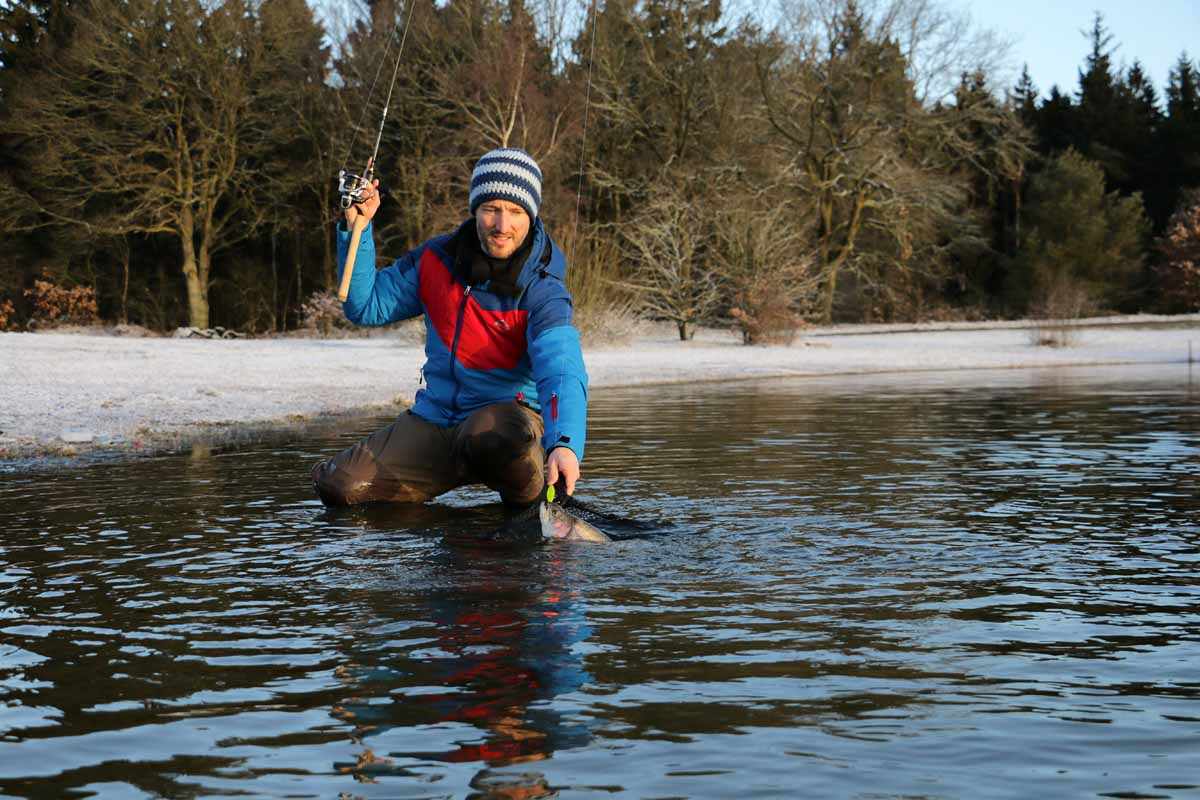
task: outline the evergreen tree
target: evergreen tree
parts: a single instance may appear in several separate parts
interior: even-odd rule
[[[1084,69],[1079,70],[1079,88],[1077,94],[1077,103],[1082,126],[1083,139],[1105,138],[1115,104],[1117,90],[1111,58],[1116,49],[1111,46],[1113,38],[1103,24],[1103,16],[1099,12],[1094,16],[1092,28],[1088,34],[1092,48],[1086,57]]]
[[[246,56],[257,61],[256,78],[252,84],[248,114],[270,109],[273,123],[260,146],[247,149],[246,166],[274,200],[276,207],[263,217],[259,233],[239,249],[239,256],[218,263],[218,280],[213,281],[213,303],[220,324],[252,331],[283,330],[290,315],[334,268],[330,231],[333,216],[338,212],[329,158],[331,138],[336,130],[331,88],[327,84],[330,50],[324,41],[325,32],[305,0],[261,0],[257,8],[255,29]],[[310,255],[323,251],[325,260]]]
[[[1197,83],[1200,77],[1197,73],[1197,67],[1191,62],[1186,53],[1182,53],[1170,72],[1167,94],[1167,113],[1172,118],[1194,124],[1200,111],[1200,88]]]
[[[1025,223],[1027,234],[1008,288],[1011,302],[1024,306],[1054,306],[1064,294],[1081,292],[1100,308],[1129,308],[1142,273],[1148,226],[1139,194],[1122,198],[1117,192],[1106,192],[1102,167],[1070,148],[1049,162],[1044,170],[1031,179]]]
[[[77,237],[62,237],[55,231],[30,232],[39,225],[34,205],[30,200],[30,164],[21,150],[19,139],[9,133],[7,121],[12,113],[13,92],[45,69],[71,37],[73,26],[68,12],[76,0],[26,0],[22,2],[0,3],[0,206],[4,224],[0,226],[0,246],[7,258],[6,269],[0,269],[0,304],[6,302],[6,297],[20,309],[25,310],[24,290],[30,286],[35,276],[49,268],[44,255],[51,250],[64,254],[80,251],[84,246]]]
[[[1129,95],[1129,101],[1135,111],[1135,124],[1144,128],[1153,129],[1157,127],[1162,115],[1158,93],[1149,77],[1144,71],[1139,60],[1135,59],[1127,73],[1124,85]]]
[[[1156,228],[1160,227],[1170,209],[1165,177],[1157,145],[1162,119],[1157,91],[1136,59],[1118,88],[1117,104],[1114,114],[1113,127],[1117,136],[1116,145],[1125,158],[1128,174],[1125,179],[1117,181],[1116,187],[1125,194],[1140,192],[1144,198],[1148,214]]]
[[[1018,82],[1012,92],[1011,99],[1014,111],[1025,125],[1031,130],[1035,130],[1038,119],[1038,105],[1039,92],[1028,71],[1028,64],[1025,64]]]
[[[588,190],[600,216],[620,220],[627,209],[647,198],[665,182],[681,187],[696,186],[694,178],[714,166],[721,115],[717,111],[721,96],[735,88],[719,84],[714,74],[728,37],[719,0],[652,0],[646,3],[607,0],[594,19],[596,46],[592,83],[592,125],[588,134]],[[574,44],[581,61],[590,58],[593,21],[589,20]]]
[[[1091,48],[1079,77],[1073,146],[1083,154],[1103,167],[1109,188],[1122,188],[1129,191],[1132,178],[1127,154],[1120,145],[1124,133],[1119,106],[1119,89],[1112,63],[1112,56],[1116,48],[1112,46],[1113,37],[1104,26],[1102,14],[1096,13],[1089,35]]]
[[[1015,110],[1002,105],[988,88],[986,78],[980,70],[963,77],[955,96],[954,106],[946,111],[954,121],[948,128],[963,138],[951,140],[946,152],[959,154],[954,167],[969,188],[969,203],[962,217],[975,217],[983,235],[947,237],[946,246],[952,249],[955,271],[948,283],[949,297],[982,306],[1003,292],[1005,259],[1015,248],[1015,236],[1026,164],[1033,156],[1030,133]],[[1018,87],[1021,94],[1036,93],[1026,71]]]
[[[1184,189],[1200,186],[1200,74],[1185,52],[1170,71],[1166,95],[1167,118],[1162,122],[1159,151],[1162,157],[1162,169],[1167,178],[1163,204],[1168,208],[1175,208]]]
[[[44,59],[51,57],[58,49],[69,41],[74,28],[70,12],[73,7],[79,5],[78,0],[24,0],[26,1],[0,4],[0,103],[4,97],[4,85],[37,70]]]
[[[1077,109],[1069,95],[1063,94],[1057,85],[1052,85],[1048,96],[1038,109],[1037,120],[1037,131],[1038,151],[1044,155],[1054,154],[1073,146],[1077,139]]]

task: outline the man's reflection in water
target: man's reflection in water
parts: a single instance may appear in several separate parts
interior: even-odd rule
[[[339,668],[337,675],[358,693],[334,708],[334,715],[355,725],[354,740],[367,748],[354,765],[337,765],[360,780],[372,781],[384,775],[414,774],[410,769],[399,769],[395,761],[416,759],[484,765],[472,781],[473,797],[534,798],[547,796],[553,792],[538,771],[495,773],[491,768],[538,762],[558,750],[583,746],[590,738],[585,723],[565,719],[542,702],[582,686],[591,679],[573,645],[591,636],[577,591],[564,585],[565,560],[580,556],[577,549],[568,547],[513,553],[500,553],[448,546],[438,570],[443,580],[453,574],[453,585],[437,587],[417,597],[409,596],[416,606],[382,608],[394,595],[372,591],[370,599],[384,624],[398,615],[432,621],[437,642],[424,642],[385,664],[370,664],[379,657],[364,652],[355,665]],[[369,740],[387,730],[458,722],[474,726],[479,734],[455,740],[449,749],[374,754]]]

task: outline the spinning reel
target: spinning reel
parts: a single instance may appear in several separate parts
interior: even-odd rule
[[[367,166],[362,175],[355,174],[343,169],[338,172],[338,191],[340,195],[340,205],[343,210],[348,209],[354,204],[362,202],[364,192],[370,188],[374,172],[374,157],[368,161]]]

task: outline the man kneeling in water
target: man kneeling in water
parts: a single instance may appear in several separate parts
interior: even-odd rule
[[[574,493],[585,445],[587,380],[577,329],[573,325],[573,300],[564,283],[566,259],[544,229],[539,213],[542,174],[533,158],[518,148],[500,148],[483,155],[473,170],[469,203],[470,216],[456,231],[427,241],[377,273],[371,221],[380,205],[377,180],[345,214],[345,224],[337,227],[339,279],[347,258],[352,228],[361,215],[368,223],[361,236],[344,311],[349,320],[360,325],[384,325],[424,314],[426,330],[424,387],[418,390],[413,407],[391,424],[313,468],[312,476],[319,498],[327,505],[347,505],[373,501],[422,502],[463,485],[482,483],[498,492],[505,504],[518,509],[538,500],[545,484],[564,479],[568,494]]]

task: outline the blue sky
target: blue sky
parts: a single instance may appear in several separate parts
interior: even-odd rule
[[[1128,66],[1135,59],[1139,60],[1161,94],[1167,82],[1169,70],[1184,49],[1195,64],[1200,56],[1200,0],[948,0],[950,6],[967,9],[976,25],[993,29],[1013,39],[1012,55],[1018,75],[1021,63],[1027,63],[1034,82],[1044,96],[1055,82],[1065,92],[1074,92],[1078,85],[1078,72],[1090,48],[1089,40],[1079,31],[1090,30],[1094,13],[1100,11],[1117,48],[1113,58],[1115,64]]]

